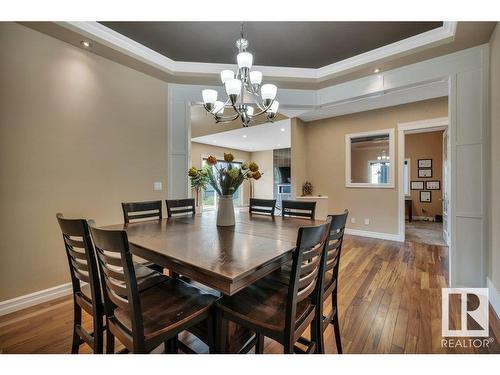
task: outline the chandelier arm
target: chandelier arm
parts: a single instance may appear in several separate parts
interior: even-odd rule
[[[230,116],[225,117],[221,117],[219,118],[215,117],[216,123],[229,123],[235,121],[238,117],[239,119],[239,115],[235,115],[232,117],[228,117]]]
[[[263,106],[259,101],[263,101],[262,100],[259,94],[254,90],[253,85],[250,85],[251,91],[249,91],[254,97],[256,99],[255,103],[261,111],[265,111],[264,107]]]
[[[274,101],[274,98],[269,105],[268,107],[264,107],[264,109],[257,113],[249,117],[252,118],[253,118],[261,115],[267,112],[268,109],[270,109]]]

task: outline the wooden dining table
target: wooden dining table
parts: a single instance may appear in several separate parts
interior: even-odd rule
[[[286,217],[257,215],[242,211],[235,212],[235,225],[230,227],[217,227],[216,222],[216,212],[212,211],[189,216],[106,226],[105,229],[118,229],[127,231],[131,252],[135,255],[209,287],[224,295],[232,295],[278,269],[292,258],[292,253],[295,246],[298,228],[319,225],[323,221]],[[228,343],[230,350],[233,345],[239,345],[248,335],[240,335],[240,339]]]

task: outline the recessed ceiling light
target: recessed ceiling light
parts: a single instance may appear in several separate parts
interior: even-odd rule
[[[88,48],[92,47],[91,46],[91,43],[90,42],[86,40],[82,40],[80,43],[83,47]]]
[[[216,140],[211,141],[214,143],[216,143]]]
[[[279,129],[283,132],[285,131],[285,128],[283,128]]]
[[[277,147],[280,147],[280,144],[277,144]]]
[[[247,135],[246,134],[241,137],[246,138],[247,138]]]
[[[382,70],[379,68],[375,68],[374,71],[374,73],[378,73]]]

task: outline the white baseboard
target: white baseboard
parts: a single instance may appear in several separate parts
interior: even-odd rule
[[[71,283],[67,283],[61,285],[50,288],[4,301],[0,302],[0,316],[4,315],[20,310],[45,302],[58,298],[63,296],[72,294],[72,287]]]
[[[491,280],[487,277],[487,287],[489,291],[489,301],[498,318],[500,318],[500,294],[498,290],[496,289]]]
[[[345,233],[348,234],[358,236],[387,240],[400,242],[404,242],[403,236],[402,236],[398,234],[393,234],[381,232],[374,232],[355,229],[346,228]]]

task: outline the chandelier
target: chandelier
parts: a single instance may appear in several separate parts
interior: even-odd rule
[[[267,121],[273,122],[277,114],[279,103],[275,98],[277,93],[277,87],[272,84],[262,84],[262,72],[255,70],[251,70],[253,61],[253,55],[247,51],[249,43],[243,36],[243,26],[241,26],[241,37],[235,42],[238,49],[237,62],[238,67],[236,73],[231,70],[223,70],[220,74],[221,80],[228,98],[224,101],[217,100],[218,96],[218,91],[211,89],[204,89],[202,93],[205,110],[212,114],[217,123],[228,123],[240,118],[244,127],[248,127],[250,124],[259,120],[267,119]],[[234,110],[235,114],[224,115],[225,108]]]

